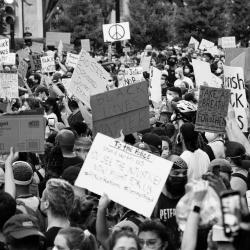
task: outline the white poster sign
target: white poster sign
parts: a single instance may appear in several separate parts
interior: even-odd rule
[[[143,80],[143,68],[141,67],[132,67],[130,68],[126,68],[125,71],[125,85],[128,85],[140,82]]]
[[[79,59],[79,54],[67,53],[66,62],[66,64],[67,66],[75,68]]]
[[[55,64],[54,57],[50,56],[43,56],[45,57],[41,57],[41,61],[42,69],[43,72],[55,72]]]
[[[197,50],[199,46],[199,41],[195,39],[195,38],[191,36],[189,43],[190,44],[194,44],[195,48],[195,50]]]
[[[100,195],[106,193],[110,199],[134,211],[147,217],[150,217],[169,174],[172,166],[171,162],[119,141],[98,133],[87,156],[83,166],[75,183],[75,185],[89,190],[90,191]]]
[[[9,54],[9,39],[1,39],[0,42],[0,55],[4,55]]]
[[[231,90],[231,100],[230,102],[233,107],[235,111],[237,121],[240,128],[243,132],[247,132],[248,130],[248,123],[246,110],[247,108],[247,102],[245,88],[244,73],[243,68],[239,67],[233,67],[224,65],[224,87]]]
[[[151,70],[151,85],[150,87],[151,99],[155,104],[159,104],[160,101],[161,103],[161,76],[162,74],[160,70],[154,67],[152,67]]]
[[[202,39],[201,43],[200,44],[199,49],[202,50],[208,49],[214,47],[215,44],[212,42],[205,39]]]
[[[221,40],[221,44],[222,48],[236,48],[236,40],[235,36],[230,36],[232,37],[222,37]]]
[[[124,22],[122,23],[104,24],[103,26],[103,30],[104,42],[112,42],[125,40],[129,40],[130,38],[130,33],[129,22]]]
[[[19,97],[18,88],[18,74],[16,73],[0,73],[0,98],[8,98],[10,99]]]

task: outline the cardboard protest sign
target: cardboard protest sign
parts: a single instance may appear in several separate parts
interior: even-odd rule
[[[2,63],[6,65],[15,65],[16,63],[16,53],[8,53],[10,54],[0,55],[0,63]]]
[[[202,39],[202,40],[199,46],[199,49],[202,50],[208,49],[214,47],[214,43],[205,39]]]
[[[91,50],[90,44],[90,40],[88,39],[82,39],[81,42],[81,48],[88,52],[92,51]]]
[[[115,138],[119,136],[120,129],[123,129],[123,134],[129,134],[138,131],[146,129],[150,127],[149,120],[149,112],[148,91],[147,82],[141,82],[124,87],[116,89],[97,95],[91,96],[90,103],[91,104],[94,132],[95,133],[100,132],[104,134]]]
[[[21,79],[25,79],[26,77],[27,72],[28,68],[28,63],[27,63],[23,60],[22,59],[19,63],[18,70],[18,74],[23,78]]]
[[[44,45],[43,43],[36,42],[32,42],[32,46],[30,48],[33,53],[43,53]]]
[[[230,36],[232,37],[222,37],[221,40],[221,44],[222,48],[236,48],[236,40],[235,36]]]
[[[112,42],[125,40],[129,40],[130,38],[130,33],[129,22],[124,22],[122,23],[104,24],[103,26],[103,30],[104,42]]]
[[[10,99],[19,97],[18,88],[18,74],[16,73],[11,72],[7,73],[8,72],[2,72],[4,73],[0,73],[0,98],[8,98]]]
[[[59,32],[46,32],[46,46],[57,46],[57,43],[60,42],[60,39],[63,43],[70,44],[71,37],[71,33]]]
[[[125,76],[124,74],[125,80],[125,84],[128,85],[133,84],[139,82],[141,82],[143,79],[143,68],[141,67],[131,67],[129,68],[125,68]]]
[[[197,50],[199,46],[199,41],[195,39],[195,38],[191,36],[189,43],[189,45],[192,44],[194,45],[194,49]]]
[[[157,107],[157,105],[162,100],[161,89],[161,76],[162,74],[160,70],[154,67],[152,67],[151,76],[151,85],[150,87],[151,99]]]
[[[247,106],[244,77],[243,69],[239,67],[232,67],[224,65],[224,87],[231,90],[231,98],[230,102],[233,107],[234,108],[237,121],[240,128],[243,132],[247,132],[248,128],[248,123],[246,110]]]
[[[44,153],[45,121],[43,115],[9,115],[7,116],[0,116],[0,153],[9,153],[10,147],[13,146],[16,152],[27,152]]]
[[[41,70],[42,67],[41,62],[41,57],[44,55],[40,54],[33,54],[29,56],[32,70],[36,71]]]
[[[54,57],[48,56],[43,56],[45,57],[41,57],[41,61],[42,69],[43,72],[54,72],[55,70],[55,64]]]
[[[107,194],[109,198],[125,207],[145,216],[150,217],[156,204],[160,194],[170,172],[172,166],[171,162],[139,149],[119,141],[98,133],[94,141],[75,183],[75,185],[86,189],[99,195]]]
[[[67,66],[75,68],[79,59],[79,54],[67,53],[66,62],[66,64]]]
[[[205,131],[215,133],[221,133],[225,132],[225,127],[226,125],[225,118],[227,115],[230,98],[230,89],[216,88],[208,87],[204,86],[200,86],[200,90],[198,108],[196,116],[195,130],[203,132]]]
[[[73,94],[83,102],[90,108],[90,96],[93,95],[107,91],[106,87],[108,84],[108,80],[110,77],[108,73],[101,65],[97,63],[95,59],[90,56],[86,51],[82,50],[80,54],[79,59],[71,79],[70,87]]]
[[[1,39],[0,42],[0,55],[4,55],[9,54],[9,39]]]
[[[151,56],[144,56],[141,58],[140,65],[143,69],[143,73],[144,71],[149,72],[150,68],[151,58]]]

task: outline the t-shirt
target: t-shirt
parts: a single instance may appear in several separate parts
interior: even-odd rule
[[[84,161],[83,160],[81,157],[77,156],[73,157],[64,157],[63,164],[63,171],[67,168],[71,166],[80,165],[82,165]]]
[[[180,156],[187,164],[188,166],[188,182],[190,182],[192,180],[201,180],[203,173],[204,175],[207,171],[210,163],[210,160],[207,154],[203,150],[199,149],[195,150],[197,151],[192,152],[187,150],[183,152]]]
[[[171,199],[166,196],[162,193],[161,194],[157,203],[156,208],[154,212],[154,217],[160,219],[162,223],[166,226],[166,230],[168,235],[169,241],[170,242],[172,247],[176,247],[170,249],[177,249],[180,244],[180,236],[177,223],[176,220],[176,206],[179,201],[179,197],[178,199]]]
[[[69,115],[68,120],[69,125],[72,126],[73,123],[78,122],[83,122],[84,120],[80,111],[76,112],[74,115],[73,113]]]
[[[46,233],[45,231],[46,243],[46,248],[49,248],[54,246],[54,241],[58,233],[61,228],[59,227],[54,227],[50,228]]]

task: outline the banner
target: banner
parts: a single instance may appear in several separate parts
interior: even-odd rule
[[[145,216],[150,217],[155,206],[172,167],[172,162],[166,160],[144,151],[119,141],[98,133],[86,158],[75,183],[75,185],[86,189],[99,195],[106,193],[111,200],[120,204],[125,207]]]
[[[130,38],[130,33],[129,22],[124,22],[122,23],[104,24],[103,26],[103,30],[104,42],[112,42],[125,40],[129,40]]]
[[[16,152],[25,152],[44,153],[44,148],[45,126],[45,120],[43,115],[8,115],[4,116],[0,116],[0,154],[9,153],[10,147],[13,146]]]
[[[0,42],[0,55],[4,55],[9,54],[9,39],[1,39]]]
[[[203,86],[200,86],[200,90],[198,108],[196,116],[195,130],[203,132],[206,131],[214,133],[224,133],[226,124],[225,119],[227,115],[230,98],[230,89],[215,88]]]
[[[221,40],[221,44],[222,48],[236,48],[236,40],[235,36],[230,36],[232,37],[222,37]]]
[[[128,134],[146,129],[150,127],[149,120],[149,113],[148,90],[148,86],[146,82],[141,82],[124,87],[105,92],[97,95],[91,96],[90,103],[91,104],[94,133],[100,132],[104,134],[115,138],[119,137],[119,133],[122,128],[124,134]]]
[[[70,44],[71,38],[71,33],[57,32],[46,32],[46,46],[57,46],[57,43],[61,42],[60,41],[60,39],[63,43]]]
[[[67,53],[66,62],[66,64],[67,66],[75,68],[79,59],[79,54],[77,54]]]
[[[17,98],[19,97],[18,86],[18,75],[19,74],[10,72],[11,73],[4,72],[6,73],[0,73],[0,98],[9,98],[7,99]]]
[[[28,68],[28,63],[27,63],[23,60],[22,59],[19,63],[18,70],[18,74],[22,77],[20,78],[25,79],[26,77],[27,72]]]
[[[202,40],[199,46],[199,49],[202,50],[208,49],[214,47],[215,44],[212,42],[205,39],[202,39]]]
[[[143,68],[141,67],[131,67],[129,68],[125,68],[125,76],[124,74],[125,80],[125,84],[128,85],[140,82],[143,80]]]
[[[157,105],[162,100],[161,85],[161,78],[162,74],[160,70],[154,67],[152,67],[151,72],[151,84],[150,89],[151,99],[157,107]]]
[[[81,48],[86,51],[89,52],[91,51],[90,42],[90,40],[88,39],[82,39],[81,42]]]
[[[240,128],[243,132],[247,132],[248,130],[248,123],[246,110],[247,106],[246,94],[245,89],[244,75],[243,68],[237,67],[233,67],[224,65],[224,87],[231,90],[231,98],[230,102],[232,105],[235,111],[236,118]]]
[[[110,78],[109,74],[101,65],[97,63],[95,59],[90,56],[86,51],[82,50],[80,54],[79,59],[71,79],[70,87],[73,94],[89,107],[90,107],[90,96],[107,91],[106,87]]]
[[[41,61],[42,71],[45,72],[55,72],[55,64],[54,57],[50,56],[43,56],[45,57],[41,57]]]

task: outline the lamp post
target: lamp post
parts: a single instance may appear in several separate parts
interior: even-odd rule
[[[120,0],[115,0],[116,2],[116,6],[115,4],[116,8],[116,23],[119,23],[120,21]],[[116,50],[118,54],[121,53],[121,43],[122,42],[118,41],[116,43]]]
[[[15,10],[13,5],[14,1],[15,0],[4,0],[5,5],[6,3],[5,9],[6,15],[5,19],[6,23],[10,25],[10,47],[13,51],[15,48]]]

